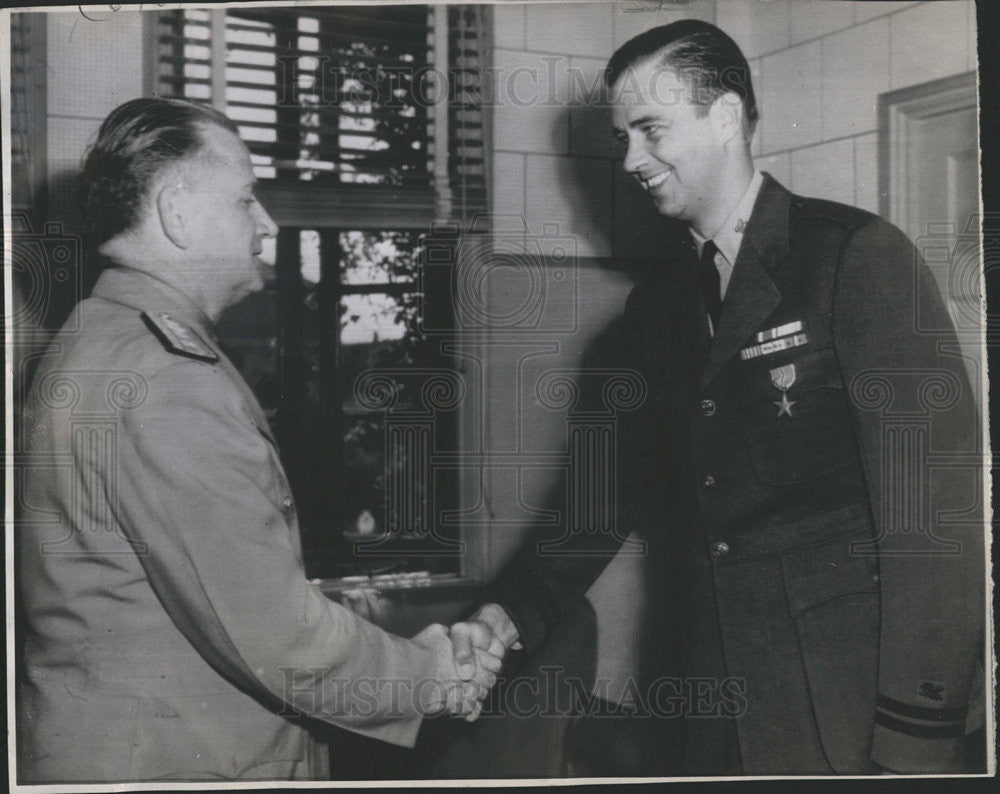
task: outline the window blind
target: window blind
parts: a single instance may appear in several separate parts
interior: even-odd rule
[[[209,101],[235,121],[250,149],[264,199],[279,225],[426,228],[430,221],[458,217],[486,209],[484,128],[480,65],[484,11],[474,6],[392,6],[263,9],[179,10],[157,14],[152,94]]]

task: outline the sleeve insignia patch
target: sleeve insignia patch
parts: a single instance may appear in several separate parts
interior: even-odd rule
[[[944,686],[930,681],[925,681],[920,683],[918,690],[919,697],[935,701],[942,701]]]
[[[194,330],[165,313],[153,313],[143,312],[142,317],[167,350],[173,353],[208,362],[217,362],[219,357]]]

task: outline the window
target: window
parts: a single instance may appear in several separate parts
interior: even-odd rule
[[[428,503],[436,513],[457,508],[454,475],[423,472],[412,448],[392,443],[389,413],[358,397],[356,386],[363,372],[453,371],[456,365],[422,332],[425,297],[419,271],[425,234],[435,220],[461,220],[485,209],[486,186],[478,56],[483,9],[476,6],[413,6],[184,10],[159,13],[146,38],[154,54],[146,80],[150,93],[210,102],[235,120],[249,148],[260,183],[259,195],[281,228],[273,252],[276,263],[275,283],[225,314],[219,334],[272,420],[299,507],[308,574],[322,577],[405,570],[460,573],[460,558],[446,551],[457,530],[426,532]],[[429,439],[436,449],[454,449],[460,414],[446,405],[436,412]],[[398,383],[400,401],[409,399],[406,386]]]

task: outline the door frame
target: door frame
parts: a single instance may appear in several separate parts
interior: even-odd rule
[[[936,115],[969,107],[978,107],[978,86],[977,73],[975,70],[886,93],[879,96],[878,109],[879,215],[904,229],[909,227],[908,183],[907,144],[914,123]]]

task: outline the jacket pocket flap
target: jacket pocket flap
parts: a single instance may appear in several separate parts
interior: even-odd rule
[[[878,591],[878,560],[875,554],[865,550],[870,549],[871,531],[867,528],[861,531],[852,532],[821,544],[782,555],[781,562],[790,613],[795,617],[813,607],[844,595]]]

